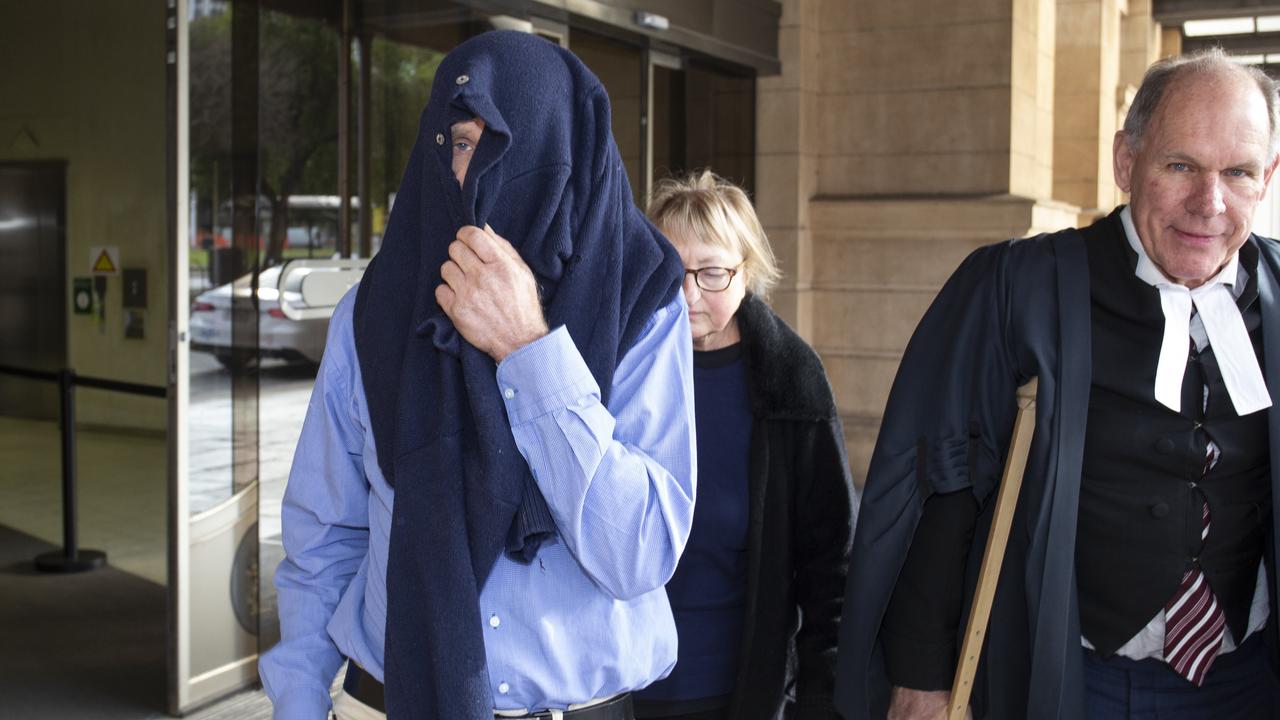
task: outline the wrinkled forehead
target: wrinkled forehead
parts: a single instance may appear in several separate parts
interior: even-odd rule
[[[1241,134],[1254,136],[1264,145],[1268,143],[1271,132],[1271,118],[1266,99],[1255,81],[1243,72],[1230,68],[1188,73],[1171,81],[1162,96],[1152,121],[1152,126],[1158,132],[1178,129],[1197,130],[1207,139],[1222,132],[1237,137]]]

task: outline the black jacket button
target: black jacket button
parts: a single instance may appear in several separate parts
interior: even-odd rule
[[[1155,446],[1158,452],[1162,454],[1170,454],[1174,449],[1174,441],[1169,438],[1162,438],[1157,441]]]
[[[1160,502],[1150,506],[1150,512],[1153,517],[1158,518],[1163,518],[1167,516],[1170,510],[1168,503]]]

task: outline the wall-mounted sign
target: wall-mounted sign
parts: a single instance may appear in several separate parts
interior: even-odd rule
[[[124,325],[124,337],[127,339],[145,339],[145,329],[146,311],[142,309],[128,308],[123,311]]]
[[[114,276],[119,274],[120,270],[119,250],[118,246],[93,246],[90,251],[91,263],[91,273],[96,276]]]
[[[73,291],[72,306],[74,314],[83,315],[88,315],[92,313],[93,305],[92,279],[87,277],[77,277],[73,279]]]
[[[124,308],[145,309],[147,305],[146,278],[146,269],[138,268],[125,268],[123,272],[123,296],[122,303]]]

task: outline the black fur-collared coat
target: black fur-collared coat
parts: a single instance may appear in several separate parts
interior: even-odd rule
[[[857,507],[833,393],[818,355],[759,298],[748,294],[737,313],[746,363],[753,422],[750,449],[747,603],[739,666],[729,716],[738,720],[766,720],[784,715],[791,718],[838,718],[833,703],[836,652],[847,565]]]

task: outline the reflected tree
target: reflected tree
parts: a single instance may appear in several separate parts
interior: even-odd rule
[[[258,190],[261,203],[265,203],[263,239],[248,244],[260,249],[260,268],[280,263],[284,257],[290,224],[289,197],[296,195],[336,195],[337,183],[338,70],[340,39],[336,27],[321,19],[295,16],[263,9],[260,16],[258,72]],[[194,19],[190,24],[190,111],[191,183],[197,197],[198,245],[212,247],[228,213],[221,207],[230,196],[231,114],[233,99],[231,52],[232,10],[224,6],[221,11]],[[372,47],[371,92],[373,126],[371,208],[376,218],[385,213],[387,200],[395,191],[416,137],[419,114],[430,94],[433,78],[445,52],[374,38]]]
[[[259,171],[258,180],[259,194],[268,205],[266,243],[255,243],[262,250],[261,267],[280,263],[287,238],[289,197],[296,194],[333,194],[336,183],[337,95],[338,35],[322,21],[267,11],[261,14],[259,41]],[[231,14],[230,10],[194,19],[190,25],[191,61],[190,86],[191,176],[201,207],[201,229],[216,233],[216,216],[223,214],[218,197],[226,197],[231,151],[231,108],[234,90],[231,79]]]

